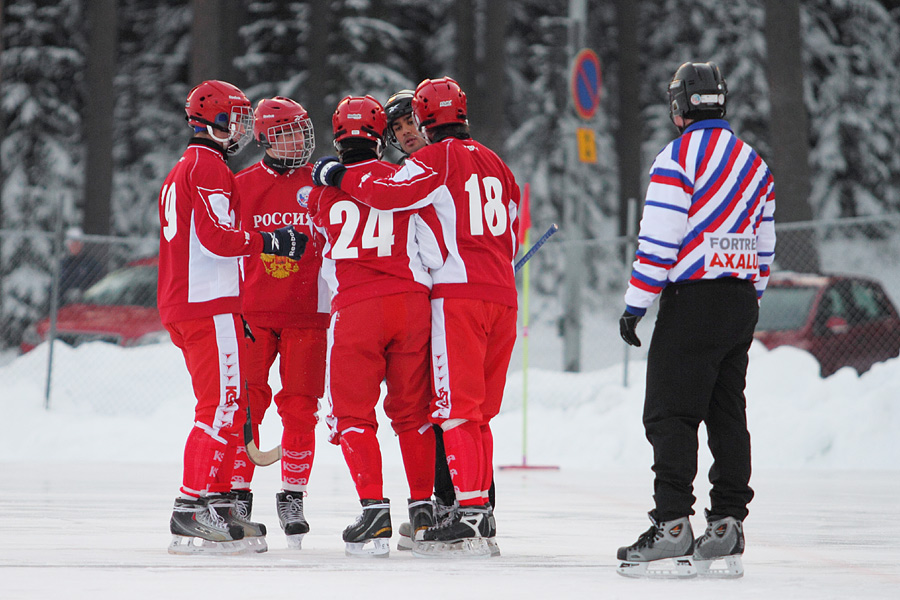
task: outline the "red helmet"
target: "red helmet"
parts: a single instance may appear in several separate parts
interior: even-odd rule
[[[348,96],[341,100],[332,117],[334,140],[336,146],[345,139],[352,138],[367,139],[381,143],[387,124],[387,119],[382,105],[372,96],[368,95],[364,97]]]
[[[412,106],[414,117],[419,128],[429,129],[436,126],[454,123],[467,123],[467,107],[466,96],[456,81],[449,77],[438,79],[425,79],[417,87],[412,102]]]
[[[199,128],[206,127],[208,133],[216,140],[228,144],[229,153],[235,152],[244,146],[250,139],[249,133],[252,128],[252,108],[249,100],[239,88],[227,82],[209,79],[194,87],[188,95],[185,104],[186,119],[190,125]],[[228,134],[223,138],[218,137],[213,130]]]
[[[259,100],[254,113],[254,138],[264,148],[272,150],[276,158],[288,168],[295,168],[305,165],[309,160],[315,148],[313,125],[306,110],[299,103],[284,97]]]

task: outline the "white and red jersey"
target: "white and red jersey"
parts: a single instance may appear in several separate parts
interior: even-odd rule
[[[255,325],[274,328],[292,327],[307,328],[327,328],[330,317],[330,294],[326,282],[321,278],[322,248],[311,239],[299,261],[268,254],[251,257],[244,260],[245,278],[242,301],[244,315]],[[306,166],[280,173],[261,161],[236,174],[236,184],[241,200],[241,220],[244,227],[251,231],[268,231],[292,225],[299,231],[306,231],[309,226],[308,199],[312,189],[311,168]]]
[[[440,226],[432,209],[421,211],[384,211],[371,208],[338,189],[330,187],[314,187],[309,200],[309,211],[313,221],[314,236],[319,236],[323,245],[323,274],[333,292],[332,311],[368,298],[403,292],[428,292],[433,284],[428,268],[436,268],[443,264],[446,250],[441,241]],[[399,168],[395,165],[373,159],[348,165],[347,174],[353,173],[373,178],[388,177]]]
[[[518,250],[518,209],[520,197],[519,188],[509,168],[494,152],[472,139],[461,140],[451,137],[421,149],[405,160],[403,167],[392,175],[379,178],[358,170],[349,170],[342,176],[341,189],[378,210],[416,209],[431,205],[437,211],[449,255],[443,266],[433,271],[433,298],[447,297],[480,299],[517,307],[517,297],[514,273],[514,258]]]
[[[260,253],[263,246],[263,237],[240,230],[239,201],[234,190],[234,176],[227,166],[222,149],[213,142],[199,138],[192,138],[185,152],[165,180],[159,196],[160,244],[158,291],[158,305],[162,322],[168,323],[227,313],[241,313],[241,257]]]

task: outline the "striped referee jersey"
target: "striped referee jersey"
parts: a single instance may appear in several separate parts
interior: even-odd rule
[[[765,290],[775,249],[774,213],[775,207],[774,181],[769,168],[753,148],[736,137],[726,120],[713,119],[696,122],[687,127],[681,136],[666,146],[653,163],[641,221],[637,251],[625,298],[629,312],[642,316],[666,285],[673,282],[730,277],[754,281],[758,299]]]

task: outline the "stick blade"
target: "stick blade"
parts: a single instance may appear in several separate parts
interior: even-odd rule
[[[264,452],[259,450],[254,440],[250,440],[246,445],[246,449],[248,456],[253,463],[258,466],[269,466],[282,458],[281,445],[279,445],[272,449]]]

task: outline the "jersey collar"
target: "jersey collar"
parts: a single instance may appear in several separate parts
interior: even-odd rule
[[[684,135],[692,131],[700,129],[707,129],[716,128],[725,129],[733,133],[729,123],[723,119],[707,119],[695,122],[686,127],[683,133]]]

